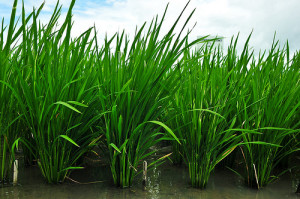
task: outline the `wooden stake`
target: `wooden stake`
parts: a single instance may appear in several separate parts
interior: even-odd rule
[[[147,163],[145,160],[143,163],[143,181],[142,182],[144,189],[146,189],[147,181]]]
[[[16,185],[18,180],[18,160],[15,160],[13,164],[14,165],[13,174],[13,185]]]
[[[255,175],[256,180],[258,188],[259,189],[260,189],[257,175],[255,164],[253,164]]]

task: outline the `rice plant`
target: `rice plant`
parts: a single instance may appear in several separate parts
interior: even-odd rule
[[[104,116],[106,144],[109,150],[109,155],[111,170],[115,185],[122,187],[127,187],[132,185],[133,178],[138,172],[141,161],[155,152],[148,149],[163,139],[176,139],[171,130],[161,122],[164,118],[161,118],[166,107],[169,103],[169,99],[176,90],[178,83],[173,68],[176,61],[180,56],[185,48],[184,43],[188,33],[185,35],[181,35],[183,30],[193,13],[188,17],[179,35],[175,38],[174,30],[185,9],[182,12],[169,31],[165,36],[160,34],[167,8],[161,20],[159,21],[157,16],[151,23],[149,29],[145,32],[145,23],[140,29],[136,31],[133,41],[129,42],[124,32],[116,34],[113,38],[105,40],[105,45],[99,53],[98,71],[99,97],[102,110],[108,110]],[[115,41],[115,50],[110,50],[110,44]],[[160,132],[158,127],[163,127],[166,133]]]
[[[74,165],[79,157],[94,144],[97,134],[90,129],[90,124],[95,120],[93,114],[89,112],[88,105],[94,101],[93,85],[94,87],[93,70],[94,56],[92,48],[94,38],[89,39],[93,29],[89,29],[77,38],[71,39],[72,19],[72,9],[75,3],[75,0],[71,4],[65,20],[61,26],[58,26],[57,21],[60,15],[61,7],[58,3],[47,25],[40,24],[37,17],[42,8],[32,11],[32,26],[26,26],[27,20],[25,17],[24,4],[22,15],[22,27],[21,32],[23,40],[18,46],[13,58],[9,63],[11,68],[17,74],[18,80],[14,85],[7,84],[10,88],[17,102],[19,111],[22,115],[23,129],[26,129],[27,137],[33,137],[34,143],[27,144],[37,152],[34,154],[43,175],[49,183],[55,183],[64,181],[70,170],[82,168]],[[13,29],[9,36],[13,35]],[[15,20],[11,20],[11,24]]]
[[[20,119],[22,115],[18,110],[16,104],[17,104],[17,100],[14,96],[12,91],[9,87],[13,87],[17,84],[18,78],[16,72],[10,63],[14,60],[18,58],[19,53],[18,48],[14,48],[15,42],[19,35],[21,34],[24,23],[25,25],[32,17],[32,13],[28,15],[23,24],[17,30],[14,22],[15,20],[17,1],[14,1],[12,10],[11,15],[10,23],[8,27],[4,27],[4,19],[2,20],[0,34],[0,183],[5,183],[9,182],[12,166],[14,160],[14,156],[15,150],[18,144],[21,139],[21,126]],[[6,30],[7,32],[7,38],[4,37]]]
[[[242,102],[244,107],[240,116],[242,123],[242,128],[255,130],[261,132],[263,135],[247,135],[243,137],[243,141],[250,143],[240,148],[241,150],[245,164],[243,176],[247,185],[256,188],[261,188],[272,182],[278,178],[274,169],[280,162],[283,158],[292,153],[299,150],[299,141],[297,141],[297,135],[299,135],[299,98],[300,94],[299,81],[299,66],[298,64],[299,54],[295,54],[292,60],[289,60],[289,48],[287,43],[286,50],[278,48],[278,42],[274,42],[272,47],[265,59],[264,54],[259,57],[258,62],[252,63],[248,72],[249,84],[245,85],[249,91],[249,95]],[[262,141],[271,144],[265,145],[260,145],[250,144],[254,141]]]
[[[227,68],[222,67],[223,59],[219,51],[214,52],[212,48],[207,47],[200,51],[190,55],[190,51],[186,53],[180,64],[181,68],[180,74],[181,78],[180,83],[180,90],[176,94],[174,100],[174,118],[172,123],[176,133],[182,143],[183,158],[188,166],[191,185],[198,188],[206,188],[211,173],[217,164],[232,152],[240,142],[240,136],[234,131],[229,129],[235,125],[235,118],[226,122],[226,118],[235,104],[232,87],[227,85],[230,77],[227,72]]]

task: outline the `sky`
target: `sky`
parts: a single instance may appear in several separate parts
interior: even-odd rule
[[[236,36],[239,32],[239,38],[238,49],[242,49],[244,43],[251,32],[253,31],[250,42],[250,46],[256,51],[270,49],[275,32],[276,32],[276,39],[280,40],[280,45],[283,47],[288,39],[291,52],[294,52],[300,48],[300,26],[298,25],[300,17],[300,0],[258,0],[254,1],[244,0],[191,0],[181,22],[181,26],[193,9],[197,9],[194,14],[187,27],[192,28],[197,21],[197,23],[190,36],[191,40],[203,35],[216,35],[224,37],[224,46],[228,45],[232,36]],[[186,0],[77,0],[73,12],[74,28],[72,31],[72,36],[77,36],[84,31],[95,24],[98,32],[98,38],[102,41],[106,33],[109,37],[110,36],[125,29],[126,34],[133,36],[136,28],[141,26],[145,21],[149,24],[152,19],[157,15],[161,17],[167,4],[169,3],[168,9],[162,32],[166,32],[172,25],[187,2]],[[0,18],[4,17],[6,25],[9,20],[13,0],[0,0]],[[55,0],[46,0],[45,6],[41,14],[40,18],[42,22],[46,22],[49,18],[57,1]],[[38,7],[44,0],[24,0],[25,6],[27,13],[31,11],[33,7]],[[59,0],[63,7],[62,18],[66,12],[71,0]],[[19,1],[18,10],[19,16],[21,9],[21,1]]]

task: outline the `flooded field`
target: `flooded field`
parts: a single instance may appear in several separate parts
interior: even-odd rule
[[[18,176],[18,184],[14,186],[9,186],[0,188],[0,198],[3,199],[57,199],[61,198],[68,199],[93,199],[99,198],[103,199],[107,198],[112,199],[131,198],[147,198],[151,199],[162,198],[181,198],[185,199],[190,198],[195,198],[208,199],[212,198],[221,199],[248,199],[252,198],[261,199],[280,199],[285,198],[300,199],[295,193],[298,181],[292,179],[290,175],[284,175],[281,179],[258,191],[257,190],[246,187],[241,179],[230,171],[223,169],[217,169],[210,180],[206,190],[202,190],[193,188],[188,184],[188,172],[187,168],[181,167],[175,167],[170,164],[166,164],[148,172],[148,182],[146,190],[143,188],[141,176],[137,176],[133,188],[126,189],[122,189],[114,187],[110,173],[109,167],[103,166],[84,169],[75,171],[71,174],[71,178],[81,183],[93,182],[101,180],[101,182],[86,184],[78,184],[68,179],[65,183],[57,185],[51,185],[46,183],[42,177],[37,167],[25,168],[20,168]]]

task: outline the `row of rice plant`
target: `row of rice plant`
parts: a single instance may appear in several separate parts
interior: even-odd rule
[[[167,10],[167,7],[161,19],[155,17],[150,24],[145,24],[137,30],[131,42],[124,31],[104,40],[104,44],[100,46],[94,26],[75,38],[71,38],[72,23],[72,10],[76,0],[72,1],[64,21],[59,26],[58,21],[61,11],[61,7],[58,2],[47,24],[43,24],[37,19],[44,5],[26,15],[23,4],[20,25],[16,24],[16,8],[19,1],[15,0],[8,29],[2,24],[0,35],[0,100],[1,181],[7,180],[15,156],[15,152],[21,142],[24,157],[29,164],[36,161],[46,181],[50,183],[63,182],[72,169],[81,169],[79,158],[99,143],[109,161],[113,180],[116,186],[125,187],[131,186],[134,178],[141,170],[142,161],[156,152],[148,149],[163,140],[172,140],[174,147],[174,154],[177,158],[176,162],[185,162],[188,167],[192,186],[202,188],[206,187],[210,175],[217,164],[237,149],[243,154],[244,170],[241,174],[249,186],[256,187],[264,186],[272,180],[273,169],[284,157],[299,149],[299,81],[299,53],[289,58],[288,46],[283,50],[274,44],[268,55],[262,55],[256,61],[248,45],[249,37],[241,55],[236,54],[237,39],[232,41],[226,54],[212,47],[204,47],[194,52],[193,45],[201,42],[206,38],[201,38],[189,43],[188,38],[190,32],[183,33],[194,11],[186,18],[180,32],[176,36],[175,31],[186,7],[172,25],[167,33],[162,36],[161,31]],[[150,167],[162,161],[167,155],[151,163]],[[7,38],[3,37],[7,30]]]
[[[46,25],[39,23],[38,16],[42,9],[43,5],[38,9],[33,11],[26,19],[24,4],[22,12],[22,24],[20,29],[16,32],[15,15],[18,1],[15,0],[11,17],[6,46],[13,43],[9,38],[21,39],[15,47],[5,47],[3,51],[7,53],[7,65],[17,79],[10,80],[5,78],[1,79],[2,86],[10,93],[8,99],[14,106],[9,110],[18,113],[19,117],[13,117],[13,121],[17,121],[23,130],[19,133],[15,127],[14,132],[24,140],[23,151],[26,158],[32,156],[37,162],[45,179],[50,183],[56,183],[64,181],[70,170],[82,168],[75,165],[77,161],[87,150],[92,148],[103,134],[105,135],[113,179],[116,185],[124,187],[130,186],[140,160],[152,155],[147,150],[156,143],[164,139],[176,138],[170,129],[160,122],[156,121],[163,110],[164,105],[176,86],[176,80],[172,79],[170,69],[182,52],[183,41],[173,35],[174,30],[181,16],[177,19],[172,27],[162,40],[158,39],[164,16],[159,22],[157,17],[152,23],[147,34],[143,37],[144,25],[137,33],[129,49],[128,40],[124,33],[115,35],[112,39],[106,40],[103,48],[98,48],[98,43],[95,36],[90,38],[94,28],[89,29],[77,38],[71,39],[72,19],[72,9],[76,1],[72,1],[62,26],[57,25],[61,9],[58,2],[49,21]],[[155,126],[164,127],[170,135],[161,137],[162,133]],[[111,43],[116,38],[116,52],[111,52]],[[32,24],[27,26],[28,20],[32,20]],[[3,152],[7,147],[3,144]],[[1,35],[5,34],[3,27]],[[4,43],[4,38],[0,41]],[[0,114],[4,117],[4,112]]]
[[[275,42],[267,56],[263,54],[256,61],[248,46],[250,35],[240,56],[236,55],[237,38],[231,43],[225,56],[217,49],[213,47],[205,47],[194,53],[188,51],[180,62],[181,68],[180,74],[182,77],[180,87],[173,100],[173,116],[169,122],[171,127],[175,130],[176,134],[182,141],[183,145],[174,144],[175,161],[184,160],[189,167],[190,179],[193,187],[205,188],[210,174],[216,165],[237,147],[241,153],[244,171],[238,173],[250,187],[260,188],[278,178],[274,169],[284,157],[299,150],[299,142],[296,137],[299,133],[299,53],[294,54],[293,59],[289,60],[289,50],[288,43],[285,49],[280,49]]]

